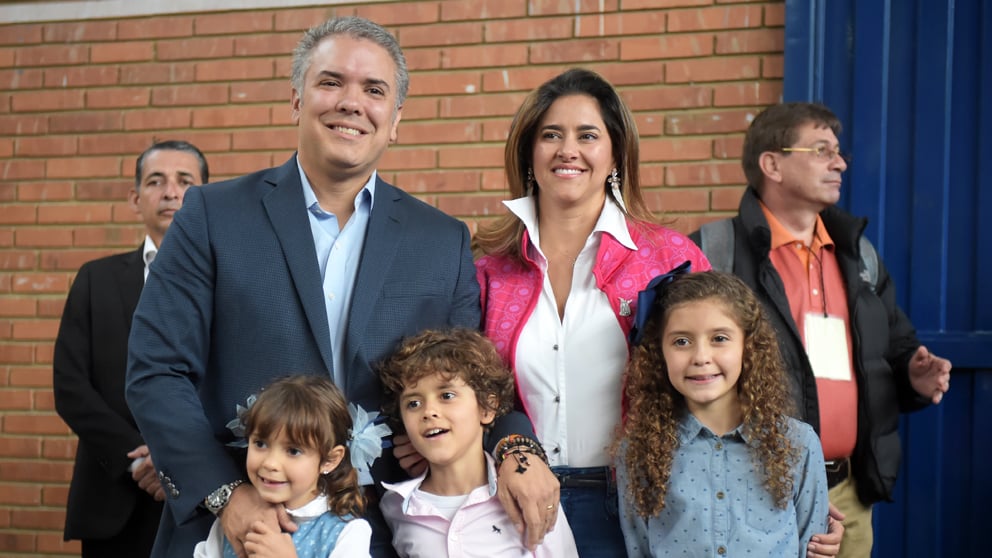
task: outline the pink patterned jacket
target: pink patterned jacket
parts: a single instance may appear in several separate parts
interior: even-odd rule
[[[603,234],[593,270],[598,288],[605,293],[625,335],[629,334],[636,311],[637,294],[652,279],[690,259],[693,272],[710,270],[711,266],[702,251],[685,235],[659,225],[647,224],[634,224],[628,221],[627,227],[638,250],[631,250],[607,233]],[[482,322],[484,330],[508,365],[513,368],[516,361],[516,346],[521,330],[536,306],[543,284],[543,275],[536,263],[528,258],[529,236],[525,230],[522,242],[522,252],[527,260],[526,265],[502,256],[484,256],[476,262],[477,276],[481,290]]]

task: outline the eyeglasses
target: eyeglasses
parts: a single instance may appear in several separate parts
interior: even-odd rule
[[[851,157],[847,154],[843,153],[837,149],[831,148],[824,145],[810,148],[806,147],[795,147],[781,148],[780,151],[785,152],[806,152],[814,154],[815,157],[823,161],[833,161],[835,157],[840,157],[847,163],[851,163]]]

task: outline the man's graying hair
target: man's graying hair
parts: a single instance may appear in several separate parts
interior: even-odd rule
[[[358,39],[368,40],[384,48],[393,60],[396,66],[397,108],[404,103],[409,89],[409,74],[401,48],[393,35],[383,27],[369,20],[353,16],[348,16],[329,20],[306,31],[293,52],[292,76],[291,81],[293,87],[302,98],[305,75],[310,66],[312,53],[319,43],[330,36],[343,34]]]
[[[158,151],[176,151],[188,153],[196,157],[199,163],[202,183],[206,185],[209,181],[209,167],[205,157],[201,151],[191,143],[181,140],[168,140],[155,143],[144,151],[136,160],[135,183],[135,191],[140,192],[141,185],[143,177],[143,164],[146,158],[152,153]]]

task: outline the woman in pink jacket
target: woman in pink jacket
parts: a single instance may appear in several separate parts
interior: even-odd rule
[[[476,234],[477,270],[482,292],[483,328],[515,373],[518,402],[533,422],[551,468],[561,483],[561,502],[582,557],[616,556],[624,547],[617,512],[617,499],[608,449],[621,416],[621,378],[628,359],[628,336],[636,311],[636,295],[651,279],[689,261],[694,272],[711,268],[703,253],[685,236],[658,224],[643,200],[638,179],[638,135],[632,116],[613,87],[595,72],[573,68],[545,83],[529,95],[514,117],[505,151],[505,164],[512,201],[504,202],[510,213]]]

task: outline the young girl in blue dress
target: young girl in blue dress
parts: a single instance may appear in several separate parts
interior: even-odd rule
[[[371,527],[365,520],[356,518],[364,512],[365,502],[351,455],[349,438],[353,422],[348,405],[339,389],[326,377],[301,375],[279,379],[263,389],[240,415],[248,441],[246,464],[248,479],[265,501],[283,505],[299,528],[292,534],[276,531],[261,522],[256,523],[245,542],[245,548],[249,555],[313,558],[369,557]],[[206,540],[198,543],[193,558],[235,558],[218,519],[214,523]]]
[[[687,273],[685,267],[656,279],[639,295],[637,321],[631,340],[637,345],[627,372],[625,391],[627,412],[617,449],[622,531],[629,556],[805,556],[811,535],[825,532],[828,514],[827,486],[821,447],[812,428],[787,416],[789,409],[788,381],[783,371],[774,332],[749,288],[734,276],[715,272]]]

